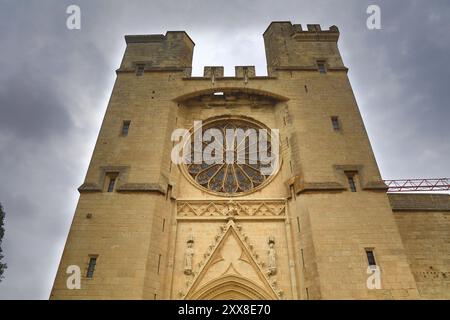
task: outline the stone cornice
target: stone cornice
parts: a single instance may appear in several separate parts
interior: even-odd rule
[[[125,183],[117,188],[116,191],[121,192],[158,192],[165,195],[166,193],[166,188],[162,185],[158,183]]]
[[[332,181],[318,182],[305,182],[301,177],[297,176],[290,179],[286,184],[294,186],[294,190],[296,194],[307,192],[321,191],[326,192],[335,192],[344,191],[348,189],[341,184],[337,182]]]
[[[253,77],[248,77],[248,80],[276,80],[277,78],[278,77],[270,76],[255,76]],[[182,79],[188,81],[197,80],[204,80],[211,81],[211,77],[197,76],[193,76],[195,77],[185,77]],[[244,80],[244,78],[242,77],[225,76],[223,77],[215,77],[215,81],[226,80]]]
[[[441,211],[450,212],[450,195],[446,194],[410,194],[388,193],[388,197],[392,207],[392,211],[411,211],[409,212],[418,211]]]
[[[314,191],[327,191],[329,192],[344,191],[348,190],[348,185],[343,184],[343,180],[339,179],[338,181],[306,181],[300,176],[295,176],[291,178],[285,183],[289,186],[293,186],[296,194],[303,192]],[[379,191],[386,192],[388,188],[385,183],[381,180],[366,181],[365,176],[364,169],[364,165],[354,164],[346,164],[344,165],[333,165],[333,169],[338,173],[337,177],[343,178],[345,172],[357,172],[359,176],[359,181],[361,185],[361,189],[365,191]]]
[[[164,195],[166,194],[166,188],[162,184],[158,183],[125,183],[120,185],[116,188],[116,192],[156,192],[160,193]],[[98,184],[86,182],[81,185],[78,189],[79,193],[96,192],[102,192],[102,188]]]
[[[193,45],[195,45],[194,41],[189,36],[186,31],[167,31],[165,35],[161,34],[138,35],[125,35],[125,38],[126,44],[135,43],[147,43],[158,42],[162,42],[167,40],[167,36],[173,34],[183,34],[191,41]]]
[[[382,181],[369,181],[363,186],[363,190],[378,190],[387,191],[388,189],[387,185]]]
[[[346,189],[342,184],[335,182],[313,182],[311,183],[305,182],[303,183],[299,183],[295,189],[296,193],[298,194],[303,192],[314,191],[345,191]]]
[[[148,67],[146,66],[144,70],[144,74],[147,72],[182,72],[191,67]],[[133,68],[120,68],[116,70],[116,73],[134,73],[137,71]]]
[[[100,192],[102,191],[101,187],[97,184],[96,183],[92,183],[84,182],[78,189],[78,190],[80,193],[87,192]]]
[[[114,172],[118,174],[115,191],[118,192],[157,192],[162,194],[166,194],[167,187],[167,183],[166,178],[159,182],[137,183],[132,182],[128,182],[128,175],[130,170],[130,166],[120,165],[108,165],[106,166],[100,166],[99,168],[100,172],[97,183],[93,182],[86,182],[81,185],[78,189],[79,193],[90,192],[103,192],[103,187],[106,176],[108,172]]]
[[[280,71],[309,71],[318,72],[317,66],[277,66],[273,68],[275,69],[273,70]],[[348,68],[346,67],[329,67],[328,66],[327,71],[337,71],[348,72]]]
[[[339,32],[323,30],[323,31],[316,32],[312,31],[303,31],[295,32],[290,36],[297,41],[310,42],[337,42],[339,38]]]

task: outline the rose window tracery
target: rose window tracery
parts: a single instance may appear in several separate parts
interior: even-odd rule
[[[215,129],[219,130],[222,134],[223,140],[217,142],[221,148],[223,162],[219,163],[208,163],[203,159],[202,164],[194,163],[194,155],[196,151],[194,145],[194,134],[192,134],[191,144],[190,163],[185,166],[189,175],[198,185],[210,191],[223,194],[242,194],[256,189],[262,186],[269,180],[270,175],[261,168],[267,167],[267,164],[262,164],[259,155],[259,143],[261,135],[260,129],[266,129],[267,135],[266,154],[271,155],[271,141],[270,130],[257,123],[240,119],[222,119],[203,124],[202,129],[202,135],[206,130]],[[257,138],[250,138],[247,136],[243,139],[238,139],[238,129],[243,130],[240,132],[255,133]],[[202,141],[202,154],[204,155],[205,150],[212,140],[210,141]],[[233,161],[226,161],[227,157],[227,145],[229,154],[231,152]],[[233,138],[229,139],[231,129],[234,133]],[[229,134],[227,139],[227,129]]]

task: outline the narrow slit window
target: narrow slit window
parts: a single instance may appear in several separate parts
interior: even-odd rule
[[[303,249],[301,249],[301,253],[302,263],[303,268],[305,268],[304,255]]]
[[[127,120],[125,121],[123,121],[121,134],[122,136],[126,136],[128,135],[131,123],[131,121]]]
[[[374,266],[378,265],[376,263],[374,252],[373,249],[367,249],[366,250],[365,249],[367,258],[368,262],[368,265],[370,266]]]
[[[353,177],[348,177],[349,189],[350,187],[351,192],[354,192],[358,191],[356,189],[356,185]]]
[[[144,73],[145,69],[145,65],[143,64],[137,64],[136,67],[136,76],[142,76]]]
[[[118,173],[108,173],[107,172],[105,181],[106,187],[106,192],[110,192],[108,193],[114,192],[118,175]]]
[[[108,192],[113,192],[114,190],[116,179],[115,177],[111,177],[109,181],[108,188]]]
[[[87,278],[93,278],[94,273],[97,260],[97,256],[90,256],[89,260],[88,267],[86,275]]]
[[[327,74],[327,70],[326,66],[325,61],[317,61],[317,65],[319,73],[325,74],[326,72]]]
[[[333,128],[335,131],[339,131],[341,129],[340,126],[340,122],[338,117],[337,116],[333,116],[332,118],[331,116],[331,120]]]
[[[172,194],[172,186],[170,185],[167,186],[166,195],[166,200],[170,199]]]
[[[160,268],[161,258],[161,254],[159,254],[158,258],[157,273],[158,275],[160,272]]]
[[[357,189],[355,179],[355,175],[357,175],[353,172],[346,172],[346,174],[350,191],[353,192],[357,192]]]

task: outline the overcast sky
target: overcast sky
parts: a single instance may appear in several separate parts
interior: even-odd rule
[[[267,75],[262,34],[272,20],[288,20],[300,24],[320,23],[324,29],[337,24],[341,32],[339,46],[350,77],[383,178],[450,177],[450,62],[450,4],[449,0],[435,1],[301,1],[224,0],[142,1],[80,1],[44,0],[34,1],[0,0],[0,201],[6,211],[6,231],[3,247],[8,268],[0,285],[0,299],[47,299],[52,285],[79,195],[77,189],[83,181],[112,88],[125,46],[124,35],[162,33],[168,30],[186,30],[195,43],[193,75],[202,75],[203,65],[224,65],[226,75],[233,75],[235,65],[255,65],[257,75]],[[81,6],[81,30],[67,30],[66,25],[66,9],[71,3]],[[378,4],[381,8],[382,30],[368,30],[366,26],[368,4]]]

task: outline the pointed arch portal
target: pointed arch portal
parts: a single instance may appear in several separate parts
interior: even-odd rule
[[[233,220],[230,220],[225,227],[222,236],[218,241],[214,249],[209,256],[204,266],[200,269],[198,274],[184,299],[195,300],[275,300],[279,298],[269,282],[260,266],[255,260],[252,253],[242,239],[240,233]]]
[[[275,298],[261,287],[246,279],[235,275],[229,275],[213,280],[197,290],[187,299],[204,300],[271,300]]]

